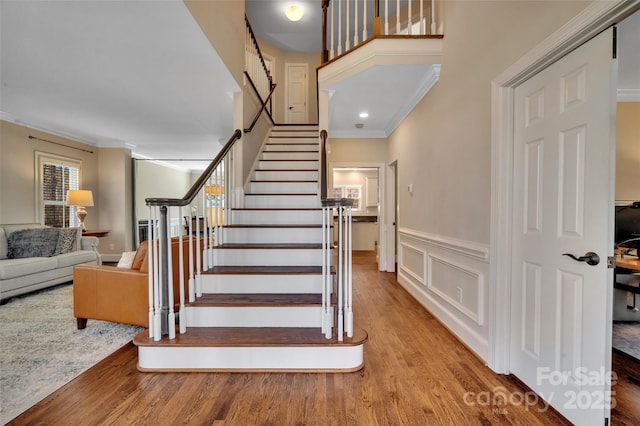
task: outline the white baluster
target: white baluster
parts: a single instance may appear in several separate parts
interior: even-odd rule
[[[408,31],[408,35],[412,35],[412,0],[408,0]]]
[[[327,301],[329,297],[328,293],[326,291],[327,263],[326,253],[327,249],[327,237],[326,233],[327,221],[327,217],[326,213],[327,207],[323,206],[322,211],[322,287],[323,285],[322,294],[322,319],[321,321],[322,333],[326,335],[327,333]]]
[[[154,302],[155,306],[154,319],[154,328],[155,326],[154,341],[160,341],[162,333],[161,324],[161,291],[160,293],[161,285],[161,279],[159,271],[161,266],[160,263],[159,248],[158,244],[159,238],[156,225],[157,215],[153,221],[154,233],[153,238],[150,242],[153,246],[153,261],[154,269],[153,267],[154,281]]]
[[[367,40],[368,36],[367,31],[367,1],[365,0],[363,3],[363,36],[362,38],[363,42]]]
[[[435,10],[436,0],[432,0],[431,3],[431,33],[432,35],[436,34],[436,19]]]
[[[424,18],[424,0],[420,0],[420,35],[425,35],[426,33]]]
[[[335,0],[330,2],[330,29],[331,27],[330,34],[330,52],[329,57],[331,60],[335,56],[334,45],[334,30],[335,32],[334,25],[334,6]]]
[[[384,34],[387,35],[389,35],[389,25],[388,8],[388,4],[389,0],[384,0],[385,4],[385,30]]]
[[[152,213],[153,207],[149,205],[148,210],[147,239],[148,261],[148,293],[149,311],[148,315],[149,335],[150,340],[154,338],[155,329],[154,325],[155,321],[154,316],[154,309],[155,305],[154,300],[153,275],[153,264],[152,247],[151,243],[153,234],[152,223]]]
[[[170,208],[167,208],[166,240],[168,249],[167,258],[167,271],[168,269],[166,288],[168,293],[167,296],[169,312],[168,313],[168,329],[169,339],[175,339],[175,320],[174,303],[173,280],[173,267],[172,252],[171,229],[171,219]]]
[[[345,52],[349,51],[350,49],[350,0],[345,0],[346,6],[346,24],[345,45]]]
[[[353,292],[352,277],[352,208],[347,206],[347,213],[346,226],[347,230],[346,235],[347,241],[346,254],[347,252],[346,269],[347,279],[346,286],[347,292],[346,296],[347,300],[346,305],[347,305],[346,318],[346,331],[348,337],[353,337],[353,320],[352,297]]]
[[[358,31],[359,33],[358,24],[358,0],[355,0],[354,13],[354,28],[355,26],[354,33],[354,47],[358,45],[359,41],[358,40]]]
[[[400,34],[401,32],[400,13],[400,0],[396,0],[397,5],[396,6],[396,34]]]
[[[203,234],[203,256],[202,271],[209,271],[208,252],[208,245],[207,226],[206,221],[203,224],[204,229],[202,230]],[[203,212],[206,212],[207,200],[206,187],[206,183],[205,186],[202,190],[202,198]],[[200,223],[199,219],[200,213],[196,213],[196,226],[199,227]]]
[[[202,295],[201,270],[202,265],[204,256],[201,256],[200,230],[200,222],[198,216],[198,211],[196,205],[196,214],[195,218],[196,226],[196,243],[195,247],[196,255],[196,270],[197,270],[195,283],[196,285],[196,296],[199,297]]]
[[[344,325],[343,294],[344,296],[344,277],[343,238],[343,207],[339,207],[338,212],[339,221],[338,222],[338,272],[338,328],[337,332],[339,341],[343,341]]]
[[[180,333],[182,334],[186,332],[186,320],[185,297],[184,267],[183,238],[183,233],[181,229],[178,236],[179,242],[179,296],[180,300],[179,319],[179,325]],[[183,210],[181,205],[179,208],[179,217],[181,221],[183,217]]]
[[[338,55],[342,54],[342,30],[341,32],[342,26],[342,0],[339,0],[338,11],[338,46],[337,53]]]
[[[189,206],[188,230],[189,234],[189,281],[188,285],[189,291],[189,302],[191,303],[195,301],[195,271],[193,245],[194,240],[193,235],[193,223],[192,216],[193,206],[191,203]]]

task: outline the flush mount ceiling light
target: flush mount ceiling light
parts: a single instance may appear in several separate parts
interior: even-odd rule
[[[303,16],[303,9],[298,5],[289,5],[285,10],[285,14],[289,20],[293,21],[294,22],[299,21]]]
[[[370,115],[366,112],[361,112],[359,115],[359,117],[364,118],[366,118]]]

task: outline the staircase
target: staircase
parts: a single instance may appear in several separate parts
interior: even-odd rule
[[[323,330],[323,320],[335,325],[337,314],[332,306],[328,318],[323,313],[323,249],[323,212],[318,194],[319,160],[317,126],[275,126],[264,146],[244,196],[244,208],[231,208],[229,219],[221,230],[225,240],[212,248],[213,265],[201,273],[198,279],[201,295],[179,312],[186,322],[186,333],[176,333],[175,339],[153,340],[146,331],[135,337],[134,342],[138,347],[139,357],[138,368],[142,371],[355,371],[363,367],[363,347],[368,335],[356,326],[351,337],[343,337],[333,330],[327,339]],[[335,279],[331,279],[332,300],[336,298]]]

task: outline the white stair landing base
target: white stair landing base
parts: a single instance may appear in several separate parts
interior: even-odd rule
[[[368,338],[365,330],[355,329],[353,338],[346,338],[340,343],[335,338],[326,340],[319,329],[304,329],[300,331],[289,329],[267,328],[257,328],[249,330],[236,328],[189,329],[186,334],[177,334],[174,340],[164,339],[160,342],[152,342],[146,330],[134,337],[134,343],[138,348],[138,371],[173,372],[223,371],[282,372],[290,371],[305,372],[352,372],[361,369],[364,364],[364,354],[363,347]],[[229,335],[236,337],[230,340]]]

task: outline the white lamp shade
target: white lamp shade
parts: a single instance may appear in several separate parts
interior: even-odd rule
[[[67,193],[66,205],[71,206],[84,206],[82,207],[90,206],[94,206],[93,196],[91,190],[68,190]]]
[[[285,14],[289,20],[294,21],[298,21],[302,18],[303,14],[303,10],[301,6],[297,5],[289,5],[285,10]]]

